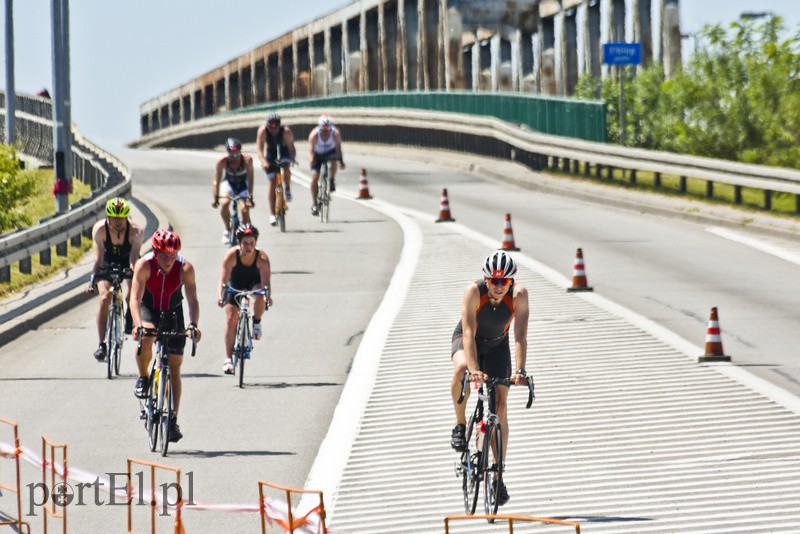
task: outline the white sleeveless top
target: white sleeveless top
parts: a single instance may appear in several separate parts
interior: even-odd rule
[[[317,133],[316,140],[314,147],[314,152],[317,154],[324,154],[330,152],[335,149],[334,137],[336,130],[335,128],[331,128],[329,136],[327,141],[323,140],[321,134],[319,127],[315,128]]]

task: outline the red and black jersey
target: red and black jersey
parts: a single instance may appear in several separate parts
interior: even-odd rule
[[[150,275],[146,282],[143,303],[152,310],[158,312],[170,310],[181,305],[182,299],[182,289],[181,273],[186,260],[180,253],[170,271],[165,274],[159,267],[154,253],[150,252],[143,258],[149,263]]]

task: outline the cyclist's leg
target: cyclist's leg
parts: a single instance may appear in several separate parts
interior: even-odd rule
[[[335,178],[337,173],[338,167],[338,161],[334,159],[330,159],[329,161],[329,165],[330,179],[332,182]],[[332,154],[331,157],[333,158],[336,154]]]
[[[311,164],[311,184],[310,189],[312,200],[312,205],[316,205],[318,192],[320,173],[321,163],[319,154],[314,154],[313,160]]]
[[[229,187],[227,187],[227,182],[224,183],[226,184],[222,186],[220,191],[221,195],[225,195],[225,198],[220,198],[220,214],[223,221],[224,229],[229,232],[230,230],[230,199],[229,197],[231,192]]]
[[[285,190],[288,192],[291,188],[291,160],[284,158],[282,167],[283,171],[282,175],[283,177],[283,181],[285,185]]]
[[[173,394],[174,404],[173,417],[177,420],[181,396],[181,376],[180,372],[183,359],[183,354],[175,354],[175,345],[170,344],[169,366],[171,377],[171,383]]]
[[[460,405],[458,402],[461,392],[463,376],[468,367],[467,366],[466,357],[463,348],[458,348],[452,357],[453,367],[453,374],[451,382],[451,393],[456,419],[456,424],[466,424],[466,410],[467,402],[470,392],[470,388],[467,388],[464,399]],[[460,338],[453,343],[460,343]]]
[[[247,201],[247,191],[245,190],[237,196],[237,200],[241,216],[241,220],[242,224],[250,224],[250,208]]]
[[[112,300],[111,285],[107,280],[102,279],[97,281],[97,289],[99,300],[96,318],[97,322],[97,328],[99,343],[103,343],[105,339],[107,321],[109,306]]]
[[[130,334],[133,324],[132,316],[130,310],[130,302],[132,281],[130,279],[126,279],[124,283],[125,288],[124,291],[124,298],[126,310],[125,311],[125,333]]]
[[[224,310],[226,318],[224,333],[224,338],[226,359],[230,360],[232,357],[232,350],[235,343],[235,338],[238,319],[238,314],[239,308],[234,304],[229,301],[230,297],[226,295]]]

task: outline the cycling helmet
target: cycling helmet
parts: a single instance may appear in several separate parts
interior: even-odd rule
[[[106,205],[106,215],[111,218],[126,218],[129,216],[130,208],[127,202],[121,198],[117,197],[109,200]]]
[[[483,273],[486,278],[509,278],[513,277],[517,270],[516,264],[509,253],[499,250],[489,255],[486,259],[483,266]]]
[[[334,127],[334,123],[331,117],[327,114],[324,114],[319,117],[318,124],[319,127],[325,129]]]
[[[226,148],[229,154],[237,153],[241,153],[242,146],[241,142],[237,139],[232,137],[227,139],[226,144]]]
[[[152,245],[155,250],[168,254],[180,251],[181,247],[181,243],[180,238],[177,233],[165,230],[158,230],[153,234],[152,241]]]
[[[267,125],[269,126],[274,125],[278,128],[281,124],[281,118],[279,114],[275,113],[272,113],[268,115],[267,120]]]
[[[237,240],[241,241],[245,237],[249,236],[253,236],[257,241],[259,234],[258,229],[252,225],[248,223],[239,226],[236,233]]]

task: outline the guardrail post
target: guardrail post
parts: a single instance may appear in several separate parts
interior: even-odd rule
[[[19,269],[20,273],[25,274],[32,274],[32,263],[31,258],[29,255],[28,257],[20,260],[19,263]]]
[[[770,190],[766,190],[765,188],[764,193],[764,209],[768,211],[772,209],[772,191]]]
[[[681,193],[686,193],[687,191],[687,177],[685,176],[680,176],[680,184],[679,189]]]
[[[579,174],[580,170],[580,162],[576,159],[572,161],[572,170],[573,174]]]
[[[59,256],[64,257],[68,255],[68,249],[67,242],[65,241],[60,243],[56,244],[56,254]]]
[[[662,184],[662,177],[660,172],[655,172],[654,175],[654,187],[656,188],[660,188]]]
[[[713,198],[713,193],[714,185],[713,181],[709,180],[706,183],[706,197],[709,198]]]
[[[796,194],[795,197],[795,214],[800,214],[800,194]]]
[[[10,267],[8,264],[7,266],[1,267],[0,270],[0,283],[6,283],[10,282],[10,273],[11,275]]]
[[[589,162],[585,162],[584,165],[584,177],[588,177],[587,178],[591,177],[591,165]]]
[[[738,205],[742,203],[743,199],[742,198],[742,186],[738,185],[734,185],[734,203]]]
[[[630,170],[629,179],[629,183],[633,185],[637,184],[637,173],[636,169],[632,169]]]
[[[48,248],[43,250],[39,253],[40,264],[43,266],[50,266],[52,262],[51,259],[52,259],[51,250],[52,249]]]
[[[607,180],[612,181],[613,181],[613,177],[614,167],[612,166],[607,166]]]
[[[596,164],[595,169],[595,178],[598,179],[602,179],[602,168],[603,168],[602,164]]]
[[[562,163],[562,171],[569,174],[571,166],[571,162],[569,158],[563,158]]]
[[[80,247],[80,246],[82,242],[82,235],[83,234],[79,233],[76,235],[71,237],[70,240],[70,245],[74,247]]]

